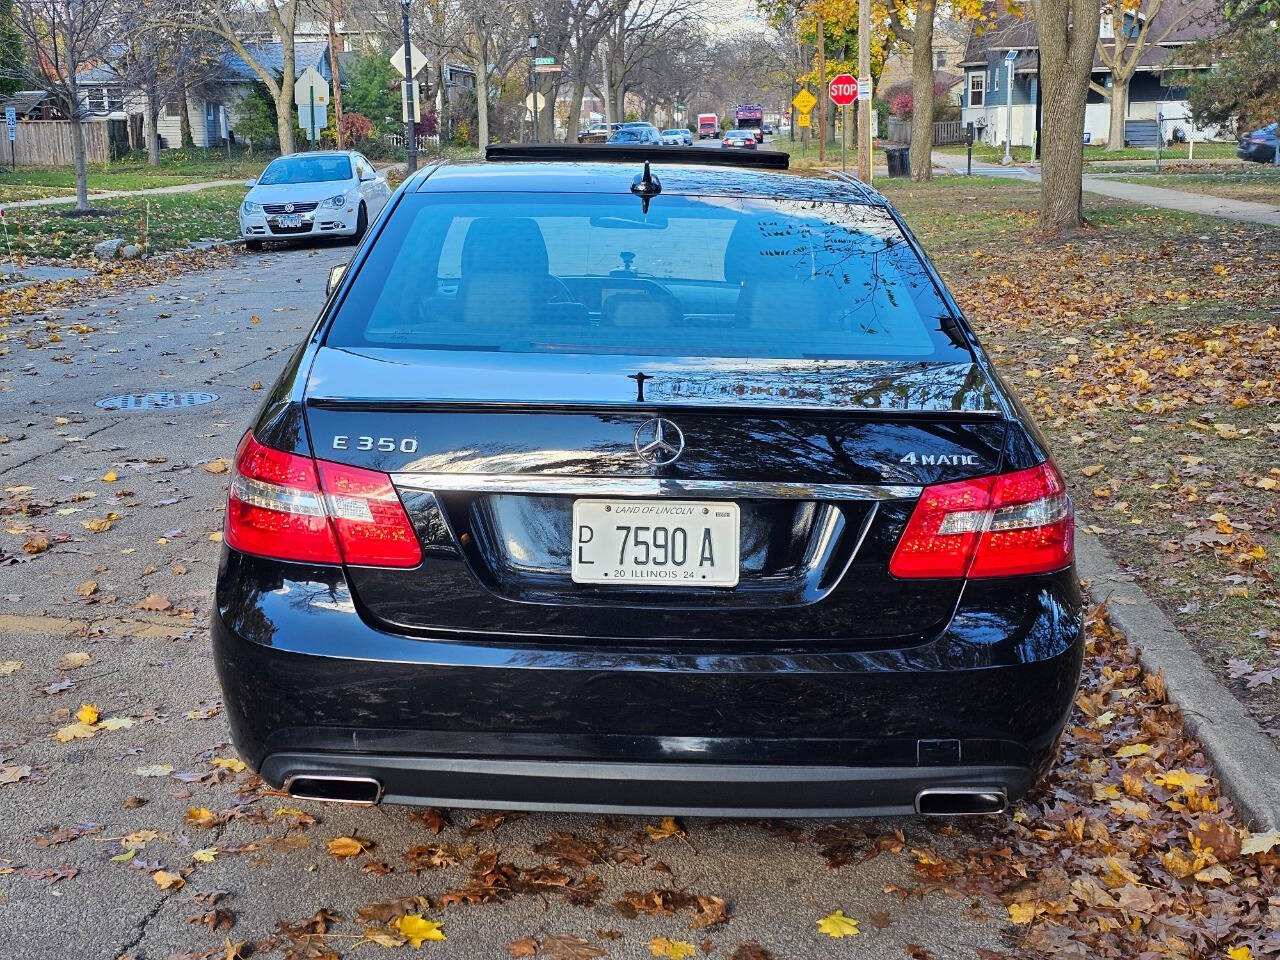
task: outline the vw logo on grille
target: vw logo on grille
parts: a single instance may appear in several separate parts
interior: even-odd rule
[[[283,210],[287,213],[290,213],[294,211],[294,203],[286,203]]]
[[[636,431],[633,443],[637,455],[646,462],[656,466],[664,466],[673,463],[679,459],[685,447],[685,438],[680,428],[672,421],[661,418],[654,418],[644,422]]]

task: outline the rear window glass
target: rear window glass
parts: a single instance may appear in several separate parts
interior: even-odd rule
[[[330,346],[661,356],[782,358],[908,358],[954,362],[970,358],[951,336],[949,314],[926,270],[886,211],[860,205],[788,200],[658,195],[644,213],[640,199],[631,195],[442,193],[407,195],[395,209],[354,279],[326,338]]]

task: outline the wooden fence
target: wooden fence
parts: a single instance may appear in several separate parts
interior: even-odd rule
[[[0,127],[0,162],[17,166],[69,166],[74,163],[70,120],[21,121],[17,124],[15,141],[9,142],[5,131]],[[106,164],[111,159],[107,120],[95,119],[82,122],[87,163]]]

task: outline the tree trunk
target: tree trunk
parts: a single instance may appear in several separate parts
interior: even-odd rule
[[[331,4],[329,10],[328,33],[328,52],[332,81],[335,118],[336,144],[339,150],[346,149],[345,138],[343,128],[343,115],[342,92],[340,83],[338,53],[336,49],[337,41],[334,4]]]
[[[1083,225],[1082,198],[1083,137],[1085,109],[1100,17],[1100,5],[1093,0],[1039,0],[1035,5],[1037,31],[1040,44],[1040,77],[1042,85],[1040,228],[1048,234],[1073,234]]]
[[[1107,151],[1117,151],[1124,149],[1124,129],[1127,106],[1129,78],[1122,79],[1113,73],[1113,85],[1111,91],[1109,129]]]
[[[918,0],[913,35],[912,69],[913,85],[913,108],[910,159],[912,180],[919,182],[932,179],[932,166],[934,93],[933,86],[934,73],[932,45],[936,4],[936,0]]]
[[[180,113],[180,143],[183,148],[195,147],[190,115],[190,104],[186,95],[185,83],[179,95]]]
[[[158,96],[154,92],[145,97],[145,116],[144,135],[148,156],[148,164],[152,166],[158,165],[159,159],[159,146],[158,119],[160,107]]]
[[[610,72],[610,61],[608,48],[607,44],[601,47],[601,90],[599,91],[605,107],[605,123],[610,124],[617,122],[614,113],[614,106],[612,98],[612,86]]]
[[[279,86],[280,93],[276,101],[277,127],[281,155],[287,155],[296,152],[294,101],[295,69],[295,58],[292,43],[285,43],[281,78]]]
[[[489,131],[487,59],[484,52],[486,42],[479,38],[478,48],[482,52],[475,58],[476,78],[476,86],[475,90],[477,105],[477,143],[482,151],[489,141]]]
[[[76,181],[76,211],[86,211],[90,209],[88,200],[86,151],[78,86],[73,77],[68,87],[71,95],[71,109],[68,114],[70,123],[72,149]]]
[[[579,75],[574,82],[569,108],[570,112],[566,128],[565,143],[571,143],[576,142],[577,133],[581,123],[581,110],[585,94],[585,82]]]

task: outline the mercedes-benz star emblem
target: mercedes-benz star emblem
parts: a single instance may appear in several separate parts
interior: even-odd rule
[[[294,203],[286,203],[283,210],[287,213],[292,213],[294,210]]]
[[[633,444],[637,455],[646,462],[656,466],[670,465],[679,459],[685,447],[685,438],[680,428],[670,420],[659,418],[653,418],[644,422],[636,431]]]

